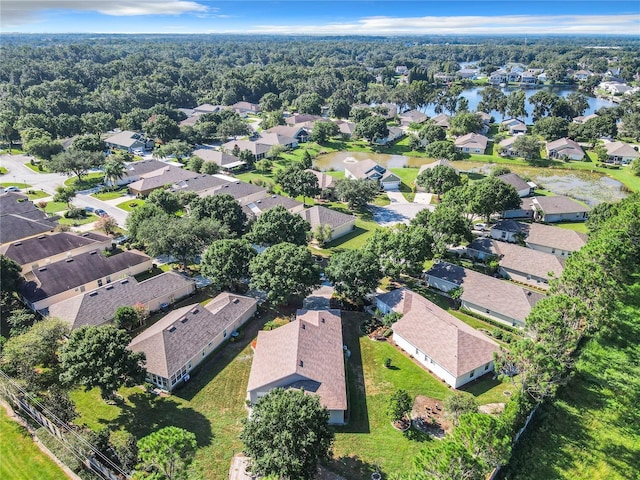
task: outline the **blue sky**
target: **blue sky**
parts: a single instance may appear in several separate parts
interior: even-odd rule
[[[571,0],[537,1],[528,0],[472,1],[442,0],[385,1],[297,0],[263,1],[236,0],[230,1],[195,0],[0,0],[0,24],[3,32],[82,33],[225,33],[343,35],[498,34],[622,34],[640,36],[640,1]]]

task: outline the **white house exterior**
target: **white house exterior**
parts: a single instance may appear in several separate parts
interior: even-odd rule
[[[345,168],[345,178],[350,179],[364,179],[373,180],[379,183],[384,190],[397,190],[401,182],[400,178],[384,167],[369,159],[352,164],[347,164]]]
[[[284,388],[303,389],[306,393],[318,396],[321,404],[328,409],[330,415],[329,424],[344,424],[347,407],[347,396],[342,331],[342,322],[339,310],[297,310],[296,320],[271,331],[260,331],[257,338],[254,357],[247,387],[247,397],[253,405],[273,389],[280,387]]]
[[[232,333],[246,323],[255,314],[257,303],[254,298],[223,292],[205,306],[198,304],[190,305],[174,310],[132,340],[127,349],[132,351],[145,353],[146,358],[147,380],[163,390],[171,391],[181,383],[189,380],[191,371],[204,360],[225,341],[229,339]]]
[[[514,243],[518,242],[520,240],[525,238],[529,229],[529,225],[508,219],[504,219],[499,221],[490,228],[490,237],[494,239]]]
[[[550,159],[560,159],[565,158],[578,161],[584,158],[585,154],[581,146],[577,142],[565,137],[551,142],[547,142],[546,149],[547,154]]]
[[[608,162],[619,164],[626,165],[635,159],[640,157],[640,153],[634,149],[631,145],[618,141],[614,142],[609,142],[604,144],[604,148],[606,149],[608,156]]]
[[[526,197],[533,195],[536,184],[532,182],[527,182],[518,175],[514,173],[507,174],[498,176],[499,180],[514,187],[518,194],[521,198]]]
[[[377,297],[377,307],[386,312],[393,311],[404,314],[393,326],[393,340],[396,345],[412,356],[422,365],[453,388],[458,388],[493,370],[493,353],[499,351],[498,344],[423,297],[408,289],[399,289]]]
[[[320,225],[329,225],[331,229],[330,241],[337,239],[352,232],[355,227],[356,216],[346,214],[321,206],[314,206],[299,213],[301,217],[310,223],[312,233]]]
[[[586,244],[588,236],[585,234],[549,225],[534,223],[528,226],[525,242],[529,248],[561,257],[567,257],[573,252],[580,250]]]
[[[549,223],[568,221],[585,221],[588,217],[589,208],[568,197],[562,196],[542,196],[538,197],[533,197],[531,203],[535,218],[544,222]]]
[[[480,154],[484,154],[488,142],[488,138],[483,135],[478,134],[474,133],[470,133],[463,136],[459,137],[455,139],[455,147],[457,151],[465,153]]]

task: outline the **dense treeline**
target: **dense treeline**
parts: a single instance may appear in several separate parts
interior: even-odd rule
[[[293,107],[301,111],[313,109],[318,100],[338,110],[346,104],[392,101],[415,106],[433,102],[437,95],[432,76],[438,72],[456,72],[462,62],[475,61],[485,73],[511,61],[544,68],[589,68],[602,74],[608,67],[606,57],[617,57],[621,77],[630,81],[640,69],[637,40],[581,38],[578,46],[576,40],[542,38],[526,40],[477,38],[428,39],[259,37],[191,36],[95,36],[69,35],[47,36],[8,35],[0,49],[0,137],[18,140],[20,132],[28,128],[42,128],[55,137],[66,137],[83,132],[93,133],[91,115],[106,114],[100,126],[138,129],[151,114],[165,113],[180,119],[172,109],[206,103],[229,105],[239,101],[260,102],[267,95],[272,95],[267,110]],[[394,67],[405,64],[410,70],[410,85],[398,83]],[[622,47],[616,50],[584,48],[602,44]]]

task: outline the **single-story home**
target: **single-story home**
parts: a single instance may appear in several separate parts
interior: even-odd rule
[[[554,141],[546,143],[546,150],[547,154],[550,159],[562,159],[566,158],[572,160],[581,160],[584,158],[585,154],[581,146],[577,142],[565,137]]]
[[[206,103],[198,106],[193,109],[195,114],[196,113],[204,114],[207,113],[217,113],[226,108],[228,108],[227,107],[220,105],[214,105]]]
[[[239,114],[246,114],[248,113],[259,114],[261,111],[259,104],[243,101],[239,101],[230,106],[229,108]]]
[[[289,116],[285,116],[285,121],[287,125],[295,125],[310,122],[314,122],[320,120],[325,120],[322,116],[311,114],[297,114],[297,113]]]
[[[402,126],[408,126],[413,123],[418,124],[424,123],[428,118],[428,116],[419,110],[413,109],[398,115]]]
[[[379,183],[384,190],[394,190],[398,189],[401,182],[400,178],[388,170],[371,159],[367,159],[353,164],[346,164],[345,169],[345,177],[348,179],[364,179],[373,180]]]
[[[499,322],[512,326],[523,327],[531,309],[544,295],[521,287],[505,280],[501,280],[475,271],[444,262],[434,264],[430,270],[425,273],[425,278],[429,286],[445,291],[449,291],[462,286],[461,306],[466,309]]]
[[[552,254],[505,242],[499,242],[495,240],[490,240],[494,243],[493,247],[497,254],[499,265],[499,273],[504,277],[525,284],[540,288],[545,290],[549,288],[549,280],[560,277],[564,269],[564,265],[565,259]]]
[[[232,140],[223,144],[221,148],[228,153],[232,153],[237,146],[240,151],[248,150],[253,154],[255,162],[267,157],[271,148],[271,145],[263,143],[258,140]]]
[[[427,299],[408,289],[402,288],[380,295],[376,298],[377,308],[386,313],[394,311],[403,315],[393,326],[393,341],[426,368],[453,388],[458,388],[489,372],[494,370],[493,356],[499,349],[499,345],[485,335],[459,320]]]
[[[510,219],[502,219],[490,227],[490,237],[494,239],[514,243],[524,240],[529,231],[530,224],[521,223]]]
[[[181,180],[173,184],[169,189],[169,191],[174,193],[187,191],[199,194],[205,192],[217,189],[231,182],[223,176],[215,174],[216,175],[198,174],[198,176]]]
[[[484,154],[487,146],[488,140],[486,136],[474,133],[470,133],[455,139],[455,147],[457,151],[465,153],[480,154]]]
[[[234,182],[227,182],[209,189],[198,192],[199,197],[203,197],[211,195],[226,194],[231,196],[243,206],[262,199],[268,196],[268,193],[266,189],[253,184],[237,180]]]
[[[163,390],[170,391],[177,387],[181,382],[187,382],[190,378],[190,372],[253,316],[256,310],[257,303],[254,298],[223,292],[205,306],[194,304],[174,310],[132,340],[127,349],[132,351],[145,353],[146,359],[147,380]]]
[[[532,249],[562,257],[568,256],[573,252],[580,250],[586,243],[588,238],[586,234],[553,226],[536,223],[528,224],[528,231],[525,240],[526,245]]]
[[[527,131],[527,127],[525,123],[515,118],[507,119],[501,122],[501,126],[503,129],[508,131],[510,135],[525,134]]]
[[[502,215],[504,219],[511,219],[515,218],[522,219],[533,219],[534,214],[534,210],[532,208],[532,203],[531,198],[522,198],[521,200],[520,207],[504,211]]]
[[[443,113],[441,113],[431,119],[432,123],[441,127],[447,130],[450,126],[450,122],[451,118],[450,116]]]
[[[25,275],[25,280],[20,289],[20,295],[26,305],[34,311],[40,311],[55,303],[123,278],[141,273],[152,268],[152,259],[143,253],[132,250],[106,256],[102,250],[92,250],[60,261],[39,267]]]
[[[277,206],[282,206],[288,211],[293,214],[300,213],[304,210],[304,204],[292,198],[279,195],[272,194],[250,203],[244,205],[245,212],[250,219],[256,219],[263,213]]]
[[[0,247],[0,253],[11,259],[21,266],[23,275],[42,266],[70,258],[76,255],[94,250],[103,250],[111,248],[113,241],[111,237],[89,232],[80,234],[69,232],[59,232],[25,239]]]
[[[279,133],[269,133],[263,132],[260,137],[256,139],[256,142],[271,146],[279,145],[287,149],[292,149],[298,147],[298,140],[292,137],[283,135]]]
[[[125,169],[123,177],[119,178],[117,182],[118,185],[125,185],[139,180],[142,176],[162,169],[163,168],[167,167],[167,163],[154,159],[148,159],[125,164]]]
[[[600,117],[596,114],[594,113],[589,115],[583,116],[579,116],[575,117],[572,119],[572,123],[581,124],[583,124],[592,119]]]
[[[134,195],[141,196],[147,196],[154,190],[175,184],[181,181],[197,177],[201,174],[173,166],[165,165],[163,168],[141,175],[139,180],[128,185],[129,192]]]
[[[481,260],[485,261],[497,257],[498,253],[495,247],[493,240],[489,238],[475,238],[470,244],[465,247],[464,251],[471,257]]]
[[[374,143],[377,145],[386,145],[395,141],[399,139],[405,135],[405,132],[401,127],[388,127],[388,135],[384,138],[376,138]]]
[[[345,139],[350,139],[355,133],[356,125],[354,122],[344,121],[337,121],[338,127],[339,127],[340,135]]]
[[[280,135],[280,136],[294,139],[299,143],[303,143],[308,141],[311,135],[311,128],[297,124],[295,125],[281,125],[275,126],[266,130],[267,133]]]
[[[151,150],[154,146],[154,141],[145,138],[143,134],[132,131],[125,130],[112,135],[105,139],[105,143],[108,148],[121,149],[131,153],[137,150]]]
[[[333,189],[335,187],[336,179],[335,177],[325,174],[325,173],[310,169],[305,170],[312,173],[317,177],[318,181],[318,185],[320,189],[324,192],[324,191]]]
[[[457,171],[459,171],[453,162],[450,161],[446,159],[440,159],[433,162],[422,165],[419,170],[418,175],[422,173],[424,171],[428,169],[432,169],[438,166],[446,166],[451,168]]]
[[[585,221],[588,217],[589,207],[586,206],[566,196],[540,196],[531,198],[531,203],[535,219],[548,223],[567,221]]]
[[[330,415],[329,424],[344,424],[347,407],[347,394],[341,318],[339,310],[297,310],[296,320],[270,331],[259,331],[247,389],[247,397],[252,404],[256,404],[261,397],[277,387],[299,389],[310,395],[317,395],[322,406],[328,409]]]
[[[53,232],[58,223],[59,216],[53,216],[49,217],[43,210],[37,208],[33,202],[29,200],[27,196],[16,192],[8,192],[0,195],[0,246],[6,246],[21,240],[38,236],[51,232]]]
[[[314,206],[299,213],[301,217],[310,223],[312,232],[320,225],[329,225],[331,228],[330,240],[334,240],[343,236],[353,231],[355,227],[356,216],[347,214],[321,206]]]
[[[48,315],[63,320],[68,323],[72,330],[84,325],[99,326],[112,320],[118,308],[124,306],[140,306],[148,313],[160,310],[195,292],[195,282],[175,272],[166,272],[138,283],[134,277],[128,277],[51,305],[48,309]]]
[[[635,148],[628,144],[620,141],[613,142],[604,143],[604,147],[608,155],[608,162],[618,164],[627,165],[635,159],[640,157],[640,153]]]
[[[207,162],[211,162],[215,163],[225,170],[232,170],[242,168],[246,166],[246,162],[229,153],[209,148],[198,148],[192,152],[191,156],[196,156]]]
[[[518,175],[514,173],[510,173],[496,177],[503,182],[514,187],[520,197],[527,197],[533,195],[535,189],[537,185],[532,182],[528,182],[523,179]]]
[[[516,136],[512,136],[504,139],[500,141],[498,145],[502,148],[501,156],[516,156],[517,152],[514,150],[513,146],[515,142],[518,137]]]

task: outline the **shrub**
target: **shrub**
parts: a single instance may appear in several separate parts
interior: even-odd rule
[[[38,202],[37,206],[42,209],[44,210],[48,204],[48,202],[42,201],[40,202]]]
[[[386,368],[390,368],[392,363],[391,359],[390,358],[386,358],[384,361],[384,365]]]
[[[389,338],[393,333],[393,330],[389,328],[389,329],[386,330],[383,335],[385,338]]]
[[[85,210],[80,208],[73,207],[66,212],[65,212],[64,216],[65,218],[76,219],[80,219],[85,218],[87,214]]]

